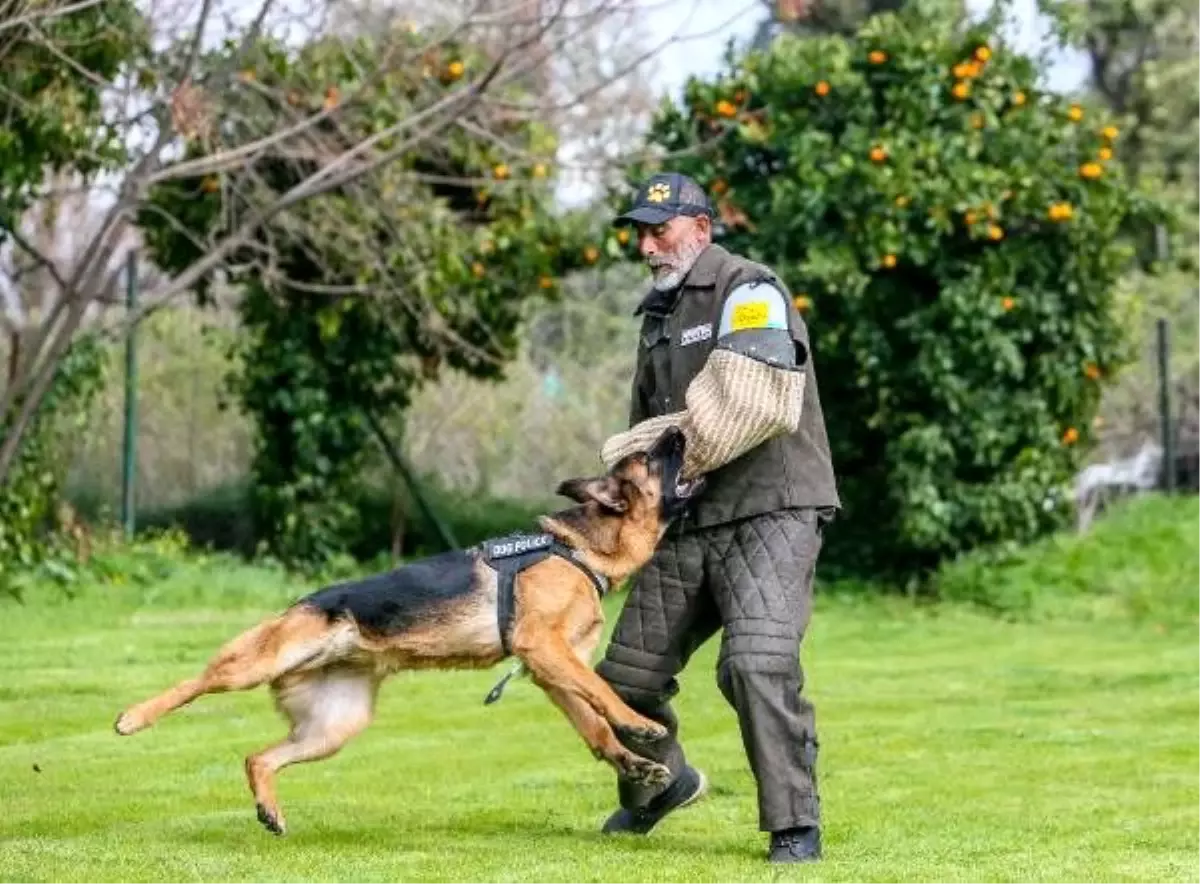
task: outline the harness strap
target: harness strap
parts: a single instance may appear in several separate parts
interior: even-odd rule
[[[584,563],[576,550],[556,540],[550,546],[533,553],[516,556],[509,560],[493,561],[492,566],[497,570],[498,578],[497,616],[502,647],[506,656],[512,654],[509,637],[515,613],[515,582],[518,575],[551,555],[556,555],[572,563],[587,576],[602,599],[609,587],[608,579],[594,571]]]
[[[515,584],[517,576],[528,568],[552,555],[557,555],[579,568],[591,581],[599,597],[603,598],[609,587],[608,579],[590,568],[583,560],[579,552],[550,534],[540,535],[522,535],[484,543],[484,554],[488,563],[497,572],[497,623],[502,647],[505,657],[511,656],[510,634],[515,613]],[[489,705],[499,699],[506,684],[521,671],[523,664],[519,663],[491,690],[484,702]]]

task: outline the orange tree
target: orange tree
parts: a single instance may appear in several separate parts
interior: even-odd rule
[[[1068,484],[1087,442],[1103,384],[1128,356],[1113,287],[1132,255],[1120,233],[1158,210],[1126,183],[1112,157],[1118,130],[1069,100],[1038,88],[1036,63],[1004,45],[992,20],[959,29],[937,4],[914,3],[898,13],[875,17],[850,38],[783,36],[767,50],[733,60],[715,80],[688,82],[685,106],[664,105],[648,133],[653,145],[677,156],[671,164],[705,184],[718,202],[723,243],[778,269],[810,326],[825,416],[845,510],[826,547],[832,563],[902,578],[918,577],[944,559],[976,546],[1024,541],[1061,523],[1069,508]]]
[[[351,547],[361,531],[356,504],[364,461],[374,444],[368,414],[385,421],[405,407],[418,386],[445,365],[480,377],[497,378],[516,349],[521,312],[531,299],[556,296],[562,275],[612,258],[589,233],[588,216],[557,216],[551,212],[553,134],[533,121],[478,111],[469,121],[407,151],[357,182],[298,204],[232,255],[224,274],[237,291],[243,334],[237,347],[238,368],[228,381],[258,429],[251,488],[257,531],[277,556],[295,566],[318,566]],[[193,140],[188,148],[198,159],[219,151],[223,131],[231,144],[265,138],[293,115],[335,111],[313,128],[311,155],[293,147],[246,172],[233,169],[163,183],[139,220],[156,261],[168,269],[183,269],[200,257],[218,229],[302,181],[320,166],[455,88],[487,61],[470,47],[447,44],[419,53],[420,35],[401,33],[384,39],[408,41],[410,46],[382,46],[377,38],[323,39],[294,51],[265,41],[242,71],[234,94],[224,96],[220,123],[211,137]],[[407,60],[384,70],[372,62],[387,51]],[[516,101],[521,87],[514,84],[500,95]],[[220,65],[225,49],[204,63]],[[393,139],[380,142],[379,150],[392,150]]]

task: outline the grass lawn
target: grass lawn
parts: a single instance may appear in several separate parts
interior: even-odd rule
[[[602,838],[597,830],[616,799],[608,769],[595,762],[558,712],[527,681],[511,685],[501,703],[485,708],[481,700],[501,672],[401,674],[384,686],[377,723],[332,760],[289,768],[280,775],[280,795],[291,832],[280,839],[258,826],[240,765],[245,755],[284,733],[265,692],[205,697],[138,736],[118,739],[110,727],[120,708],[196,671],[215,647],[291,591],[255,570],[190,571],[184,567],[152,591],[90,591],[75,602],[35,606],[0,605],[0,879],[34,881],[243,880],[566,881],[1196,881],[1198,840],[1198,665],[1195,620],[1171,627],[1113,619],[1006,622],[956,606],[914,607],[903,602],[822,597],[805,651],[810,691],[818,707],[826,860],[818,866],[773,868],[763,862],[754,791],[733,716],[713,684],[715,645],[701,651],[681,681],[685,747],[713,782],[709,798],[669,819],[647,838]]]

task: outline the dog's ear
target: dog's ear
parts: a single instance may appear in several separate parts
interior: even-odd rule
[[[592,479],[573,479],[562,482],[558,488],[557,493],[579,503],[597,502],[607,509],[623,513],[627,508],[627,503],[621,496],[618,482],[610,476]]]

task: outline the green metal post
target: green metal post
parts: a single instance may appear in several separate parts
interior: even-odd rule
[[[135,531],[135,480],[137,425],[137,395],[136,324],[131,324],[127,331],[125,370],[125,404],[122,491],[122,520],[126,537],[132,538]],[[127,308],[128,313],[131,317],[137,307],[137,263],[136,252],[130,251],[126,264]]]
[[[1160,317],[1157,321],[1157,345],[1159,384],[1159,402],[1164,468],[1164,486],[1168,494],[1175,492],[1175,440],[1172,426],[1170,392],[1171,377],[1169,367],[1169,325],[1166,319]]]

